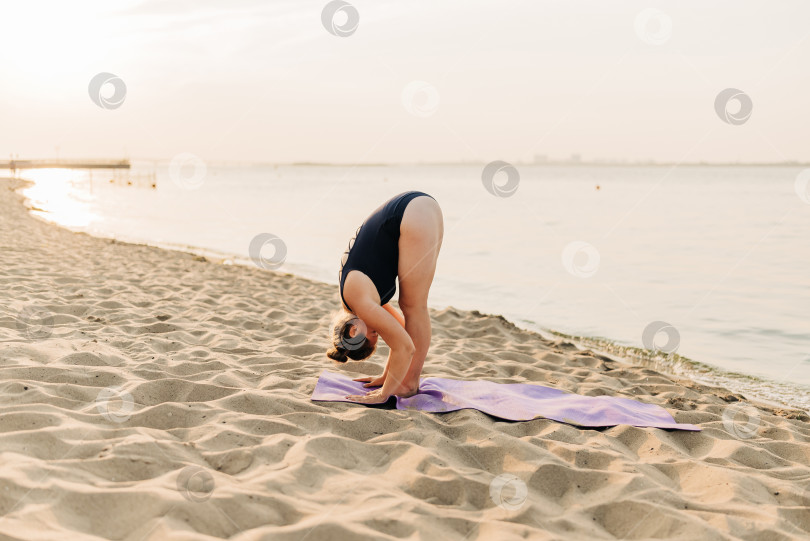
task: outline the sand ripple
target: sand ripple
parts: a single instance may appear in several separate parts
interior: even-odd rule
[[[697,433],[620,426],[607,429],[582,429],[551,421],[502,422],[474,410],[435,414],[309,401],[319,372],[333,366],[324,356],[329,313],[340,305],[335,287],[281,273],[223,265],[186,254],[73,234],[29,217],[11,188],[20,184],[0,180],[0,499],[0,537],[6,539],[144,540],[149,539],[572,539],[797,539],[810,536],[810,427],[806,413],[746,402],[742,396],[627,364],[601,353],[518,329],[501,317],[449,308],[432,312],[434,338],[424,375],[540,383],[592,396],[618,395],[662,405],[680,422],[698,424],[705,430]],[[373,363],[350,363],[342,368],[357,374],[379,374],[388,349],[381,345]]]

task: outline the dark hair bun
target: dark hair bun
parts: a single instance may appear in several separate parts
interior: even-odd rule
[[[327,350],[326,355],[330,358],[338,362],[344,363],[347,362],[348,354],[347,350],[343,349],[339,349],[334,346]]]

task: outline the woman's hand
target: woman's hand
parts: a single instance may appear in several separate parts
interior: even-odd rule
[[[345,398],[354,402],[369,404],[381,404],[387,402],[391,395],[383,393],[382,389],[377,389],[372,391],[371,391],[364,395],[350,395],[345,397]]]
[[[363,386],[367,388],[370,387],[379,387],[383,385],[385,381],[387,374],[387,370],[384,374],[378,377],[371,377],[357,378],[352,380],[365,383]]]
[[[345,398],[353,401],[368,404],[373,404],[384,403],[389,399],[391,395],[386,395],[382,393],[382,389],[375,389],[364,395],[350,395]],[[365,382],[364,387],[381,387],[387,378],[387,368],[382,375],[378,377],[368,377],[352,379],[354,381]]]

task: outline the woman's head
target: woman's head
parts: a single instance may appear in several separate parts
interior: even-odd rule
[[[331,334],[332,346],[326,353],[329,358],[342,363],[350,359],[359,361],[370,357],[376,349],[378,337],[377,332],[369,327],[358,317],[352,313],[342,309],[333,317]]]

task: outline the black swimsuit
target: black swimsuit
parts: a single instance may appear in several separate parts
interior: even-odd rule
[[[344,280],[351,270],[359,270],[368,276],[374,284],[381,299],[380,305],[385,305],[393,296],[396,290],[395,279],[398,273],[398,264],[399,254],[398,245],[401,221],[407,204],[416,197],[421,196],[433,197],[421,191],[408,191],[393,197],[379,207],[361,224],[343,256],[339,273],[340,295],[346,307],[350,309],[343,296]]]

